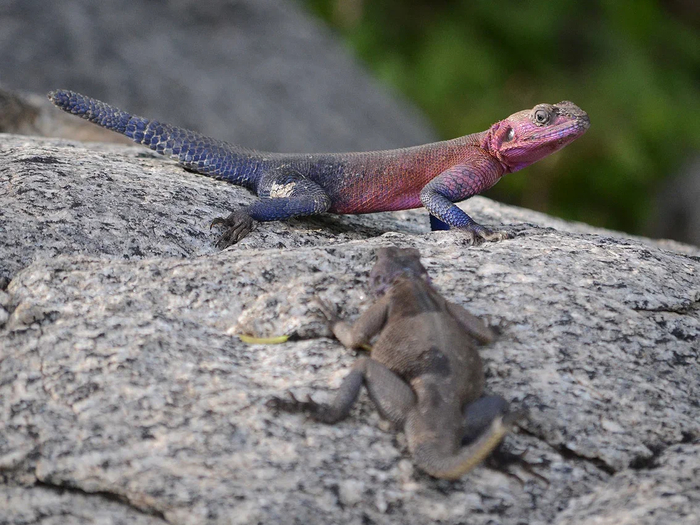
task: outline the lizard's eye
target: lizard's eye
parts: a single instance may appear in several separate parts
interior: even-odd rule
[[[535,119],[538,124],[545,124],[549,119],[549,114],[545,109],[540,109],[535,112]]]
[[[508,142],[513,140],[514,138],[514,129],[511,128],[507,133],[504,139],[504,142]]]

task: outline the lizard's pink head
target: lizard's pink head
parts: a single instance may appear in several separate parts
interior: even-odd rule
[[[583,134],[591,126],[587,113],[571,102],[564,101],[557,104],[539,104],[532,109],[519,112],[493,125],[487,132],[481,145],[502,163],[506,172],[515,172],[543,158],[567,145]]]

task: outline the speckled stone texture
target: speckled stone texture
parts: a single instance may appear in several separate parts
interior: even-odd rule
[[[218,253],[213,247],[217,232],[208,230],[210,220],[253,198],[245,190],[190,173],[148,151],[118,146],[86,146],[59,140],[0,135],[0,276],[13,279],[0,298],[0,523],[347,524],[417,524],[532,525],[697,524],[700,499],[700,423],[698,358],[700,329],[700,249],[621,235],[474,198],[462,206],[484,225],[514,230],[515,239],[469,247],[458,232],[429,232],[425,210],[361,216],[336,216],[261,225],[239,245]],[[366,282],[378,246],[418,247],[436,286],[445,296],[487,320],[501,335],[481,352],[487,368],[487,389],[530,409],[530,420],[506,442],[511,451],[524,451],[550,485],[515,467],[521,481],[481,466],[458,482],[437,481],[415,470],[402,435],[387,427],[364,393],[348,421],[328,427],[295,415],[271,413],[263,403],[287,390],[324,399],[347,372],[356,357],[330,338],[313,300],[316,294],[339,305],[342,316],[352,319],[371,303]],[[243,332],[263,336],[291,334],[299,340],[277,345],[245,345],[235,335]]]

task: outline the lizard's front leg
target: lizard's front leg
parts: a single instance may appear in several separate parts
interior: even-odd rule
[[[388,299],[384,295],[362,314],[358,320],[352,325],[346,322],[340,320],[335,311],[334,307],[326,301],[318,299],[317,301],[323,314],[328,322],[329,327],[335,336],[346,348],[353,349],[368,349],[372,338],[381,331],[386,323],[386,319],[388,308]]]
[[[487,326],[482,319],[472,314],[460,305],[446,301],[446,306],[449,313],[462,327],[468,333],[480,343],[485,344],[492,343],[495,339],[495,335],[492,329]]]
[[[443,172],[426,185],[422,190],[420,196],[421,201],[430,213],[451,227],[459,229],[466,233],[471,244],[481,239],[492,241],[504,240],[510,236],[504,231],[493,231],[477,223],[467,214],[453,203],[467,199],[482,192],[491,187],[498,181],[503,173],[503,167],[493,158],[478,148],[474,148],[472,156],[469,163],[455,165]]]
[[[319,185],[294,173],[287,173],[279,171],[262,176],[256,188],[256,193],[261,198],[245,208],[233,212],[226,218],[219,217],[214,220],[211,225],[220,225],[227,228],[215,245],[222,249],[238,242],[246,236],[252,229],[254,221],[275,221],[323,213],[331,207],[331,199]]]

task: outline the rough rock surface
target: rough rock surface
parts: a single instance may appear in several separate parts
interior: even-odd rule
[[[700,249],[624,236],[475,198],[464,204],[484,224],[503,224],[519,234],[516,239],[469,248],[458,232],[429,232],[425,211],[323,218],[263,224],[239,245],[217,253],[209,221],[251,198],[247,191],[188,172],[146,150],[0,135],[0,275],[12,279],[0,299],[0,523],[166,523],[531,524],[696,524],[700,497],[700,423],[698,358],[700,329]],[[286,390],[322,397],[338,384],[356,358],[329,337],[313,300],[317,294],[339,305],[343,316],[353,318],[371,302],[366,286],[375,248],[392,244],[419,248],[436,286],[448,297],[484,318],[501,333],[496,343],[483,349],[489,389],[530,410],[530,420],[507,441],[511,450],[525,450],[550,485],[516,468],[521,481],[481,466],[458,482],[437,481],[414,469],[403,438],[382,422],[365,394],[349,419],[333,427],[316,424],[298,415],[272,414],[263,403]],[[277,345],[245,345],[235,335],[295,335],[298,340]]]

